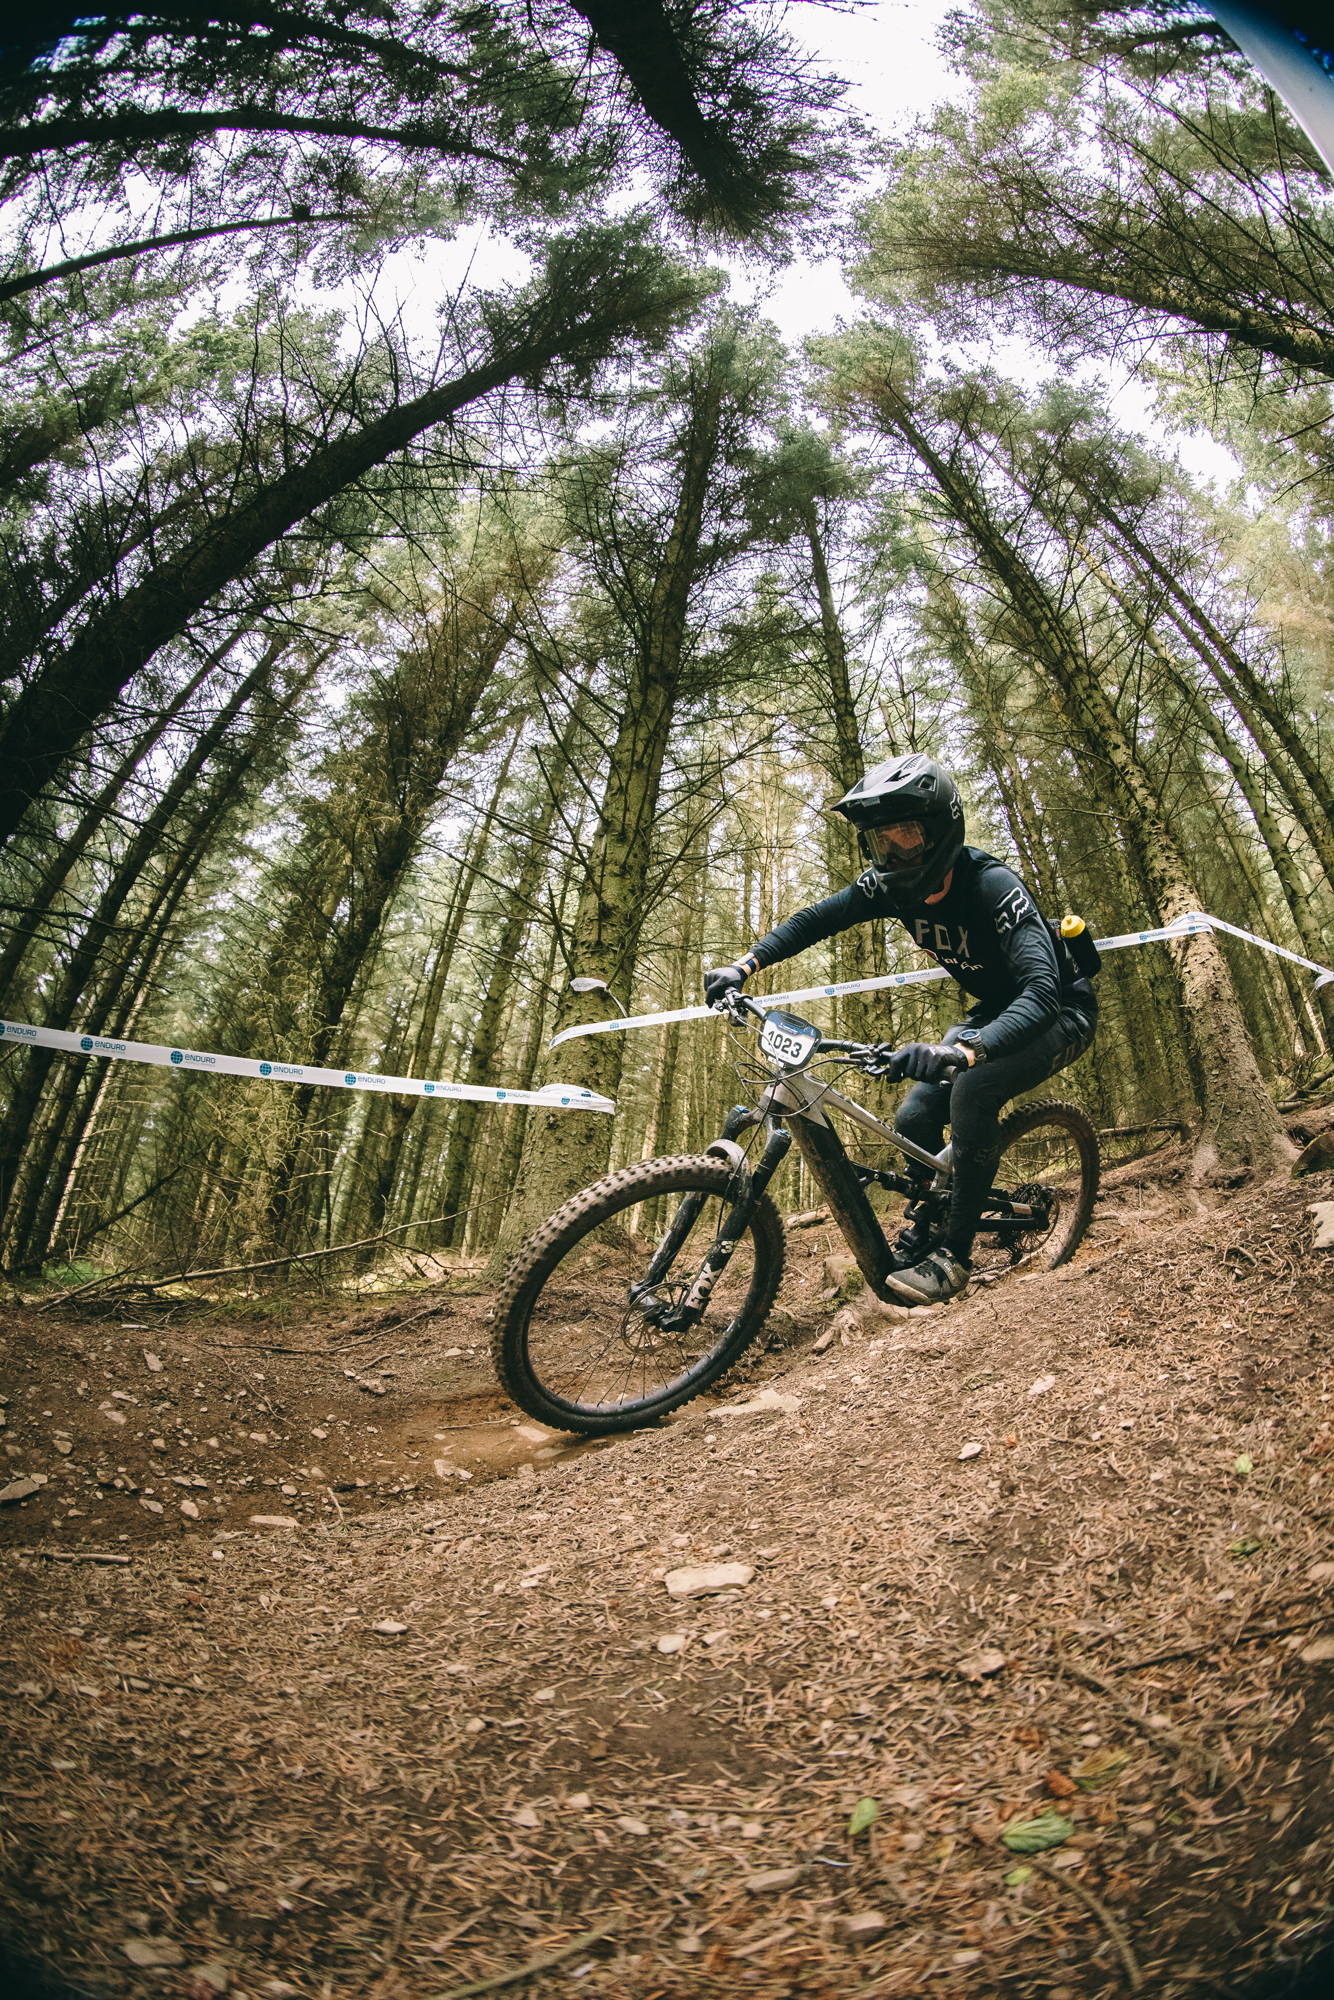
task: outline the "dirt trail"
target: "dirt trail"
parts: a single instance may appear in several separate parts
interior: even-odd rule
[[[819,1357],[821,1232],[804,1233],[774,1341],[752,1377],[652,1434],[572,1454],[491,1402],[480,1345],[484,1297],[451,1299],[446,1319],[327,1318],[321,1329],[96,1324],[16,1312],[8,1322],[10,1477],[45,1470],[49,1483],[0,1515],[10,1552],[0,1680],[16,1731],[0,1782],[9,1825],[1,1876],[6,1933],[96,1995],[242,1996],[242,2000],[439,2000],[485,1981],[526,1996],[987,1996],[1212,1996],[1310,1951],[1329,1923],[1334,1830],[1334,1254],[1312,1252],[1309,1202],[1334,1196],[1328,1175],[1197,1205],[1179,1190],[1122,1183],[1074,1266],[921,1315],[870,1314]],[[1003,1828],[1047,1812],[1070,1822],[1069,1836],[1029,1861],[1000,1842]],[[670,1571],[728,1562],[752,1574],[709,1596],[674,1598]],[[730,1413],[765,1379],[796,1407]],[[55,1559],[92,1550],[131,1558],[113,1567]]]

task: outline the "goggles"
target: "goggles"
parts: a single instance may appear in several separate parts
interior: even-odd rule
[[[878,867],[888,870],[906,870],[917,866],[927,857],[928,845],[925,825],[920,820],[907,820],[864,830],[863,835],[869,855]]]

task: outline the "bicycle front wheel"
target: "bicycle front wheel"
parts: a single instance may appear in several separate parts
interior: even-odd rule
[[[1001,1154],[993,1185],[993,1196],[984,1209],[973,1251],[974,1277],[982,1281],[998,1278],[1015,1269],[1036,1270],[1055,1268],[1068,1260],[1083,1237],[1091,1217],[1100,1178],[1100,1156],[1096,1132],[1085,1114],[1075,1106],[1053,1100],[1042,1100],[1019,1107],[1000,1125]]]
[[[642,1427],[685,1403],[722,1377],[754,1339],[773,1303],[781,1279],[784,1248],[782,1222],[769,1195],[760,1198],[700,1317],[684,1328],[676,1322],[704,1258],[734,1211],[738,1179],[729,1163],[706,1156],[675,1156],[648,1161],[614,1172],[569,1200],[522,1246],[505,1274],[493,1321],[492,1354],[504,1388],[526,1413],[556,1429],[601,1436]]]

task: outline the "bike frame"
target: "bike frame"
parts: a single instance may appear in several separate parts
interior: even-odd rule
[[[892,1265],[892,1250],[864,1190],[872,1182],[920,1199],[923,1184],[853,1162],[827,1113],[834,1109],[926,1171],[931,1194],[939,1203],[947,1199],[952,1172],[952,1148],[947,1144],[938,1155],[929,1152],[830,1084],[801,1067],[772,1074],[755,1107],[736,1105],[729,1114],[721,1136],[705,1152],[728,1160],[742,1178],[742,1191],[724,1227],[705,1256],[689,1293],[677,1308],[660,1308],[663,1326],[686,1327],[701,1316],[717,1277],[727,1264],[772,1176],[794,1142],[816,1181],[868,1285],[877,1296],[893,1304],[903,1300],[885,1284]],[[704,1196],[687,1196],[635,1295],[641,1302],[671,1263],[699,1213]],[[737,1140],[742,1130],[764,1123],[768,1134],[760,1161],[750,1170]],[[1009,1221],[1031,1221],[1033,1208],[993,1187],[990,1200]],[[859,1046],[830,1039],[817,1045],[835,1055]],[[762,1020],[767,1010],[743,997],[740,1008]]]
[[[880,1298],[901,1303],[901,1298],[883,1284],[892,1260],[889,1244],[864,1190],[866,1185],[827,1114],[827,1108],[840,1112],[880,1140],[890,1142],[905,1156],[930,1172],[937,1188],[949,1184],[951,1153],[948,1146],[935,1156],[832,1086],[800,1070],[772,1080],[748,1120],[765,1119],[771,1129],[789,1133],[820,1189],[868,1285]]]

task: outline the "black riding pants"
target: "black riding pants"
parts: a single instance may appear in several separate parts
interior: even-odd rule
[[[916,1085],[900,1105],[894,1121],[897,1131],[933,1153],[940,1151],[947,1123],[951,1129],[954,1174],[946,1246],[963,1260],[969,1257],[982,1208],[994,1178],[999,1150],[998,1129],[1001,1109],[1011,1098],[1034,1087],[1081,1056],[1093,1040],[1095,1023],[1080,1012],[1065,1009],[1050,1026],[1020,1049],[961,1070],[952,1081]],[[964,1023],[949,1030],[943,1040],[952,1044]],[[974,1017],[966,1026],[981,1025]]]

